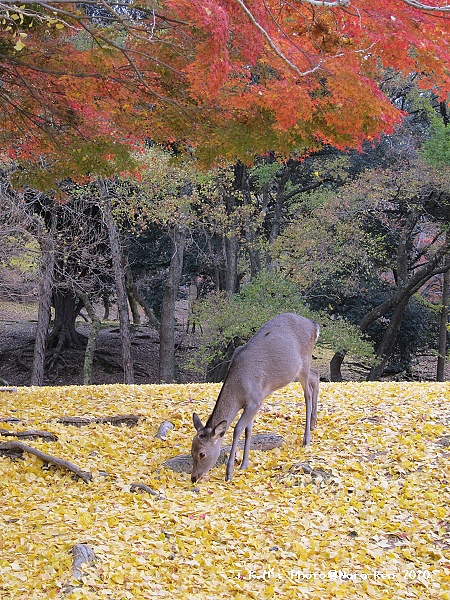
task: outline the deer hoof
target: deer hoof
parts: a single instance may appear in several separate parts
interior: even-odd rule
[[[226,474],[225,481],[228,481],[227,482],[232,480],[233,476],[233,471],[228,472],[227,470]]]

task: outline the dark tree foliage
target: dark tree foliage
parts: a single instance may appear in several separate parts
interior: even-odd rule
[[[128,259],[134,278],[139,290],[143,297],[153,310],[156,317],[160,319],[164,284],[170,259],[170,253],[171,245],[169,236],[163,227],[154,224],[138,235],[128,235],[126,241]]]
[[[396,374],[410,371],[414,357],[437,349],[438,314],[435,309],[428,305],[420,298],[413,297],[408,304],[402,323],[399,335],[397,339],[391,356],[384,371],[385,374]],[[341,317],[357,326],[364,316],[391,296],[393,292],[392,286],[380,283],[379,280],[366,280],[357,294],[337,297],[332,282],[327,286],[323,286],[309,297],[309,304],[313,310],[324,311],[335,317]],[[386,323],[390,317],[389,312],[385,317],[372,323],[367,330],[367,335],[375,344],[376,351],[382,339]]]
[[[172,244],[167,228],[154,223],[137,235],[127,235],[126,242],[129,263],[131,267],[134,279],[142,295],[151,307],[158,319],[161,315],[164,288],[171,257]],[[192,233],[192,242],[187,245],[184,260],[182,286],[194,283],[198,286],[198,295],[203,296],[213,289],[214,267],[206,235],[199,230]]]

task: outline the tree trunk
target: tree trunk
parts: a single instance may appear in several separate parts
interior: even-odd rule
[[[52,289],[54,265],[55,260],[54,253],[54,248],[53,231],[49,236],[40,240],[40,245],[42,254],[41,263],[41,277],[39,287],[39,304],[37,328],[30,385],[43,386],[44,374],[45,357],[47,346],[47,338],[51,315],[51,309]]]
[[[411,215],[403,227],[397,249],[397,255],[396,268],[394,273],[397,285],[397,291],[387,300],[367,313],[360,322],[360,328],[362,332],[366,332],[371,323],[393,310],[393,315],[385,332],[380,346],[377,352],[378,362],[371,370],[368,380],[376,380],[381,376],[396,341],[404,314],[410,298],[432,277],[446,271],[443,261],[449,252],[450,236],[447,235],[445,241],[423,265],[411,272],[410,268],[411,260],[409,254],[411,250],[410,238],[417,219],[416,215]]]
[[[239,246],[237,237],[234,236],[229,238],[225,236],[225,247],[227,266],[225,277],[226,291],[229,295],[239,292],[238,262],[238,246]]]
[[[237,258],[239,243],[237,237],[230,237],[217,235],[219,283],[220,290],[224,291],[231,296],[231,295],[239,292],[239,279],[237,270],[238,262]]]
[[[206,381],[211,382],[221,382],[225,380],[234,351],[243,343],[240,337],[236,336],[228,344],[225,351],[213,357],[208,367],[206,375]]]
[[[54,287],[53,296],[53,303],[55,311],[55,318],[52,330],[49,336],[48,343],[48,347],[56,349],[54,350],[55,359],[51,361],[55,363],[58,357],[63,348],[84,346],[85,341],[85,337],[76,331],[75,323],[83,304],[71,289]]]
[[[124,264],[124,270],[126,287],[129,305],[132,313],[133,321],[133,325],[140,325],[139,304],[136,297],[134,293],[134,283],[132,274],[131,269],[129,265],[127,259]]]
[[[217,260],[220,290],[225,291],[229,296],[239,292],[238,261],[239,240],[236,231],[238,227],[239,217],[236,217],[236,208],[237,204],[241,205],[240,201],[238,202],[236,194],[229,190],[223,189],[223,200],[225,207],[226,213],[229,219],[229,224],[227,230],[221,234],[216,233],[217,251]],[[235,180],[234,185],[235,189],[242,189],[242,186],[245,168],[239,161],[235,166],[234,173]]]
[[[360,325],[361,331],[366,332],[371,323],[375,321],[382,316],[386,315],[390,310],[394,309],[404,301],[411,297],[432,277],[441,273],[445,272],[446,268],[441,266],[443,260],[449,252],[450,246],[450,236],[447,236],[444,244],[437,250],[434,253],[429,260],[411,274],[408,275],[408,262],[404,255],[408,244],[404,239],[397,249],[397,276],[398,286],[396,292],[387,300],[373,309],[362,318]],[[399,282],[399,273],[402,275]]]
[[[160,335],[159,382],[172,383],[175,379],[175,308],[176,300],[181,280],[186,239],[184,232],[176,227],[172,230],[171,235],[173,242],[173,251],[170,263],[168,277],[165,285],[163,299],[161,317]]]
[[[109,295],[106,291],[102,296],[103,306],[104,304],[104,310],[103,321],[107,321],[109,320],[110,308],[110,300]]]
[[[90,385],[94,382],[92,376],[95,351],[98,334],[101,324],[95,313],[93,306],[88,297],[84,292],[80,292],[79,296],[83,304],[86,309],[91,320],[91,328],[85,352],[84,366],[83,371],[83,385]]]
[[[245,247],[247,251],[250,263],[250,278],[253,279],[259,274],[262,268],[262,264],[258,241],[258,235],[257,231],[259,226],[257,218],[251,213],[245,220],[245,236],[246,240]],[[242,193],[245,206],[253,206],[249,172],[247,166],[239,162],[235,167],[235,177],[238,188]]]
[[[437,369],[437,375],[436,379],[439,383],[445,381],[445,367],[447,347],[447,343],[448,329],[447,331],[449,312],[450,286],[450,258],[447,258],[447,264],[449,268],[444,274],[443,279],[442,306],[440,316],[439,340]]]
[[[345,352],[336,352],[332,358],[330,362],[330,380],[333,382],[339,382],[343,381],[341,371],[341,367],[343,363],[345,356]]]
[[[377,351],[377,358],[376,363],[372,368],[369,374],[368,380],[373,381],[378,380],[383,373],[384,369],[391,354],[399,333],[404,314],[406,310],[409,301],[409,297],[400,302],[394,310],[388,325],[383,335],[381,343]]]
[[[282,213],[284,207],[286,203],[286,186],[291,177],[292,169],[286,166],[282,175],[277,182],[277,187],[276,191],[275,204],[273,212],[273,217],[268,239],[269,245],[272,245],[277,238],[281,229]]]
[[[97,179],[97,185],[103,214],[109,237],[113,267],[119,317],[119,324],[122,350],[122,354],[124,377],[124,383],[129,384],[134,383],[134,373],[131,346],[130,321],[127,300],[127,296],[120,244],[120,238],[112,215],[110,201],[108,196],[107,187],[104,181]]]
[[[252,279],[256,278],[262,269],[262,263],[261,256],[260,252],[256,248],[256,236],[254,231],[252,231],[251,226],[248,226],[246,230],[247,232],[246,236],[248,241],[247,248],[250,264],[250,278]]]
[[[138,314],[138,304],[142,307],[149,323],[156,329],[159,330],[160,324],[149,304],[144,299],[137,288],[134,280],[130,266],[127,264],[125,267],[125,273],[127,286],[128,296],[133,315],[134,323],[139,325],[140,321],[135,319],[135,310]]]

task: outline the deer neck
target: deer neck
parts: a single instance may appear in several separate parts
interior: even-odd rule
[[[230,426],[239,410],[241,408],[235,399],[234,395],[229,393],[224,384],[221,390],[213,410],[205,426],[213,428],[223,421],[227,421],[227,429]]]

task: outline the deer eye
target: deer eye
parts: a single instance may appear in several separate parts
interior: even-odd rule
[[[205,454],[204,452],[200,452],[199,454],[199,458],[202,459],[204,459],[206,455]]]

